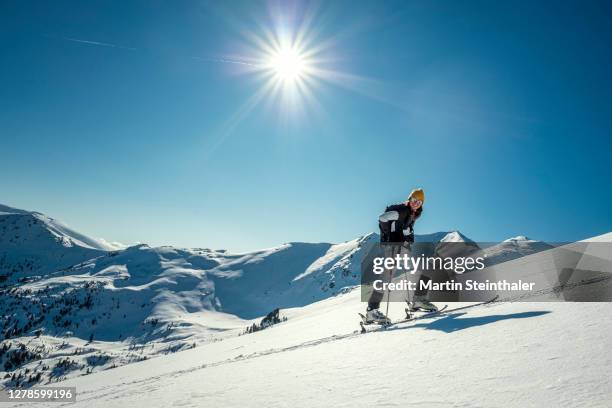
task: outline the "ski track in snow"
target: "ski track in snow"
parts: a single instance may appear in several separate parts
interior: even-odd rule
[[[135,385],[141,385],[161,380],[164,378],[178,377],[182,375],[196,371],[219,366],[222,365],[235,363],[256,358],[268,356],[274,354],[288,352],[310,347],[314,347],[326,343],[354,338],[375,333],[373,332],[363,334],[357,330],[350,333],[339,335],[334,335],[289,346],[280,348],[272,348],[258,352],[254,352],[247,355],[239,355],[235,357],[215,362],[205,364],[195,367],[183,370],[179,370],[167,373],[162,376],[153,377],[143,380],[122,383],[122,385],[128,386]],[[381,333],[408,329],[415,326],[412,320],[411,322],[405,322],[391,328],[379,331]],[[113,395],[116,397],[116,390],[106,394],[98,394],[91,399],[96,399],[108,395]],[[429,317],[417,320],[417,325],[424,320],[429,319],[435,319],[446,314]],[[492,303],[490,304],[480,305],[477,307],[490,308],[496,304]],[[89,399],[80,399],[80,401],[86,401]]]

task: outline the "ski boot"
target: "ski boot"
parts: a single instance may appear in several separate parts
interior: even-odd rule
[[[406,309],[407,315],[410,312],[422,311],[429,312],[435,312],[439,309],[433,304],[427,300],[423,297],[415,296],[412,302],[408,302],[408,308]]]
[[[378,309],[369,309],[366,313],[364,320],[364,324],[376,324],[387,325],[391,323],[391,320],[383,313]]]

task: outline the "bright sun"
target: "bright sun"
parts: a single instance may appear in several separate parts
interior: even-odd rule
[[[263,101],[277,106],[283,118],[294,117],[301,114],[310,113],[321,108],[316,93],[324,84],[340,82],[342,74],[332,69],[331,62],[336,60],[331,51],[335,43],[332,39],[322,37],[321,33],[313,28],[316,15],[315,10],[297,10],[295,16],[283,8],[277,9],[273,7],[270,13],[272,19],[256,26],[258,31],[244,30],[245,43],[244,55],[235,59],[231,57],[225,60],[236,65],[237,70],[254,74],[261,82],[260,88],[245,103],[244,112],[251,111]]]
[[[286,47],[279,50],[272,55],[269,62],[269,66],[273,71],[278,79],[286,83],[291,83],[303,77],[307,68],[305,60],[297,49],[290,47]]]

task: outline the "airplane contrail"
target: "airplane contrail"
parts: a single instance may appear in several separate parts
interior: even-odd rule
[[[210,62],[225,63],[234,64],[245,65],[254,67],[258,67],[261,65],[245,61],[219,58],[205,58],[194,56],[192,56],[192,60],[193,59],[206,62]]]
[[[101,46],[108,47],[123,49],[130,50],[136,50],[136,48],[128,47],[115,44],[108,43],[88,40],[74,38],[68,37],[60,37],[63,39],[69,41],[86,44],[91,45]]]
[[[68,41],[89,45],[107,47],[135,51],[139,49],[130,47],[109,43],[82,39],[70,37],[56,37],[63,40]],[[262,65],[246,61],[222,58],[207,58],[195,56],[191,56],[192,59],[205,62],[221,63],[234,64],[244,65],[254,67],[259,67]]]

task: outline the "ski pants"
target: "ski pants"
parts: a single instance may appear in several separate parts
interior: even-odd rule
[[[406,254],[411,257],[410,247],[398,244],[390,245],[383,245],[384,254],[385,258],[394,258],[398,255],[402,256]],[[368,309],[378,309],[384,296],[384,292],[376,290],[373,287],[368,303]],[[397,269],[393,267],[394,268],[385,269],[381,276],[382,282],[391,282],[392,279]],[[426,296],[427,292],[426,290],[421,290],[417,289],[414,294],[417,296]],[[429,281],[430,278],[421,274],[418,281]]]

